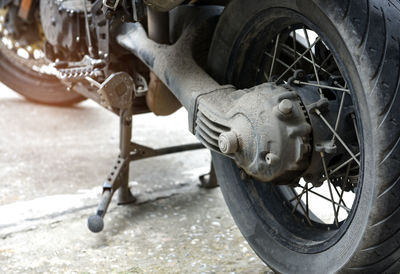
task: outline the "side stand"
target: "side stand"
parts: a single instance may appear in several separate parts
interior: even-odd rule
[[[103,220],[114,193],[119,189],[118,203],[132,203],[136,201],[129,188],[129,171],[131,138],[132,122],[132,114],[131,107],[120,111],[120,153],[112,169],[109,173],[106,180],[103,185],[103,190],[102,197],[97,209],[96,214],[88,218],[88,227],[91,231],[96,233],[102,231],[104,226],[104,222]]]
[[[126,75],[117,74],[114,78],[107,79],[100,88],[99,92],[108,104],[108,107],[112,107],[115,110],[119,109],[120,119],[120,154],[108,175],[106,180],[103,185],[103,189],[102,196],[95,215],[88,217],[88,227],[91,231],[96,233],[103,230],[104,224],[103,220],[114,194],[118,189],[118,205],[134,203],[136,199],[132,194],[129,188],[129,176],[130,162],[142,159],[191,150],[204,149],[203,145],[199,143],[170,147],[159,149],[154,149],[131,142],[132,132],[132,119],[133,113],[132,104],[127,102],[132,102],[133,92],[129,80]],[[126,88],[124,93],[116,93],[116,84],[125,81]],[[122,81],[116,77],[123,78]]]

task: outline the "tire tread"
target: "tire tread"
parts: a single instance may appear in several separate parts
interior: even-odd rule
[[[374,111],[377,118],[374,134],[374,138],[381,141],[378,152],[379,158],[377,171],[383,182],[378,190],[372,214],[370,216],[369,224],[365,232],[362,245],[354,256],[347,264],[342,272],[377,273],[398,273],[400,266],[400,198],[398,194],[400,190],[400,174],[396,174],[397,170],[392,168],[394,164],[399,164],[400,154],[400,128],[393,127],[400,118],[397,109],[400,104],[400,31],[396,28],[398,12],[400,12],[400,1],[396,6],[392,0],[387,2],[376,0],[358,1],[350,0],[347,10],[361,10],[366,9],[368,14],[364,19],[366,27],[360,35],[360,41],[358,45],[362,52],[358,57],[357,63],[361,66],[369,63],[371,67],[371,73],[365,76],[370,88],[367,92],[368,96],[372,97],[372,101],[378,102]],[[351,13],[347,13],[345,19],[350,29],[358,27],[351,24]],[[353,56],[357,56],[356,51]]]

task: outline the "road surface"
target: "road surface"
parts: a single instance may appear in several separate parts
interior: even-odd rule
[[[210,158],[209,152],[201,150],[139,161],[131,164],[130,185],[133,193],[139,197],[140,204],[120,207],[113,201],[105,218],[105,230],[98,234],[91,234],[86,227],[86,218],[94,213],[104,179],[118,153],[118,117],[87,101],[72,108],[60,108],[38,105],[28,102],[0,84],[0,272],[5,273],[176,273],[269,273],[268,269],[257,257],[241,235],[228,212],[219,189],[206,190],[198,188],[198,176],[208,171]],[[133,120],[133,140],[156,148],[194,142],[195,138],[188,133],[185,110],[181,110],[169,117],[158,118],[151,114],[135,116]]]

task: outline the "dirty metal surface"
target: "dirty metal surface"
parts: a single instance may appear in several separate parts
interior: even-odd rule
[[[228,212],[219,189],[204,190],[198,188],[198,176],[209,170],[209,152],[202,150],[144,160],[132,163],[130,185],[137,196],[140,204],[121,207],[117,206],[115,200],[110,206],[104,231],[99,234],[91,234],[86,227],[86,219],[95,209],[101,190],[101,184],[118,151],[118,117],[87,101],[73,108],[55,108],[35,105],[22,99],[6,88],[0,84],[0,201],[0,273],[13,273],[63,272],[68,273],[202,273],[270,273],[242,237]],[[156,118],[149,114],[134,117],[133,129],[134,141],[157,147],[195,142],[194,137],[187,133],[187,114],[182,110],[170,117]]]

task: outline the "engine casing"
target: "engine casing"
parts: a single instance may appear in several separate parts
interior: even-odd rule
[[[40,0],[40,7],[41,21],[44,33],[48,43],[46,47],[46,55],[49,59],[78,60],[85,54],[87,47],[85,36],[85,23],[83,5],[81,0]],[[90,6],[86,7],[90,11]],[[86,1],[90,5],[90,1]]]

